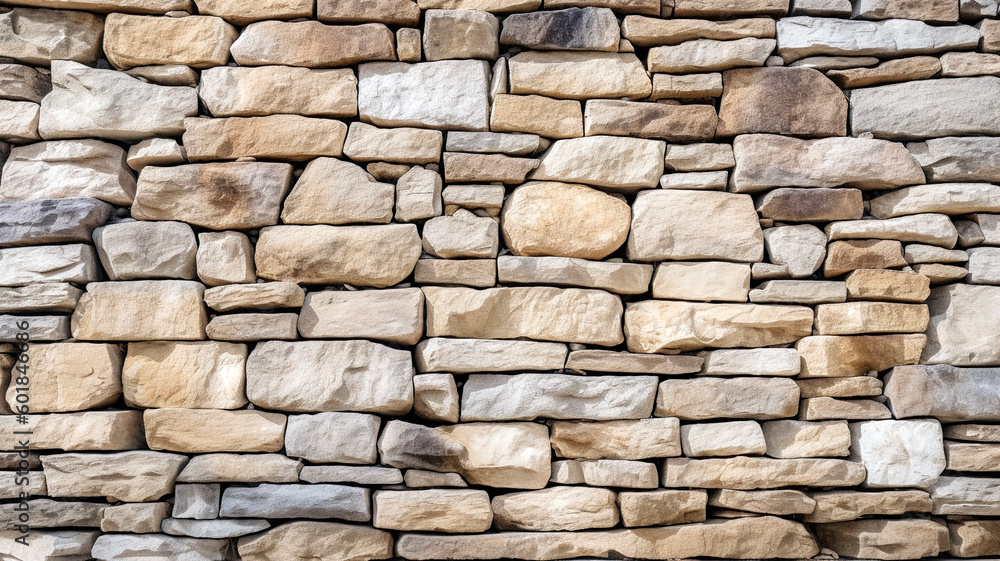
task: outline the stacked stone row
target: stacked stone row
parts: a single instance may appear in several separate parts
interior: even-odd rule
[[[1000,186],[1000,21],[995,0],[340,0],[8,0],[0,6],[0,387],[0,558],[15,560],[279,560],[849,557],[875,559],[1000,555]]]

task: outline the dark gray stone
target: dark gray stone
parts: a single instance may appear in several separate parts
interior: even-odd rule
[[[617,51],[620,39],[620,28],[617,19],[609,8],[586,7],[588,8],[571,8],[562,10],[512,14],[504,20],[500,39],[501,44],[539,50],[566,50]]]
[[[106,222],[113,209],[112,205],[96,199],[86,198],[0,201],[0,247],[49,244],[67,242],[91,242],[92,230]]]
[[[368,522],[371,518],[370,489],[347,486],[326,484],[303,485],[299,484],[285,485],[263,484],[256,487],[228,487],[222,495],[221,517],[272,518],[305,518],[320,519],[331,518],[357,522]]]
[[[46,72],[28,66],[13,64],[0,64],[0,98],[39,103],[44,96],[51,91],[52,87],[50,75]]]

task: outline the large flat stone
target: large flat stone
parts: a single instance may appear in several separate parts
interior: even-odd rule
[[[151,560],[164,560],[183,559],[187,561],[225,561],[229,545],[228,540],[216,539],[199,539],[184,537],[167,536],[162,534],[103,534],[95,541],[91,553],[96,558],[108,561],[130,561],[137,558]]]
[[[106,221],[114,207],[96,199],[82,198],[70,199],[50,199],[34,201],[8,201],[0,202],[0,247],[76,242],[90,242],[93,229]]]
[[[622,306],[619,297],[603,291],[544,287],[519,287],[478,290],[465,288],[423,287],[426,300],[426,336],[431,337],[451,336],[456,337],[510,339],[523,337],[541,340],[553,340],[611,346],[622,342],[621,322]]]
[[[804,57],[817,55],[854,56],[885,56],[898,57],[906,55],[932,53],[950,50],[975,48],[979,40],[979,30],[966,25],[932,27],[922,22],[898,19],[875,22],[801,16],[780,19],[777,25],[778,53],[787,63]]]
[[[837,86],[816,69],[796,67],[767,67],[729,70],[723,74],[724,89],[720,104],[717,135],[724,136],[751,133],[769,133],[820,137],[829,136],[845,136],[847,128],[847,100]]]
[[[661,19],[657,17],[646,17],[639,15],[627,15],[622,22],[622,36],[636,46],[647,47],[679,43],[700,38],[722,40],[730,40],[748,37],[771,38],[775,37],[775,27],[773,21],[766,18],[737,19],[726,21],[717,21],[693,19]],[[732,15],[732,11],[726,9],[726,16]]]
[[[815,509],[804,517],[805,521],[815,523],[826,523],[852,520],[871,515],[900,515],[910,512],[931,512],[932,503],[929,495],[926,491],[910,490],[871,492],[859,492],[847,490],[814,492],[809,495],[816,501]]]
[[[196,259],[198,247],[194,232],[187,223],[172,221],[129,221],[100,227],[94,230],[93,239],[106,274],[110,280],[167,279],[194,279],[196,275]]]
[[[213,453],[194,455],[177,478],[177,482],[206,483],[259,483],[263,482],[280,483],[294,483],[299,481],[299,472],[303,467],[301,461],[293,460],[281,454],[249,454]]]
[[[118,205],[130,205],[135,195],[136,179],[125,163],[125,151],[116,145],[91,139],[43,142],[13,147],[3,169],[0,193],[5,199],[56,199],[90,197]]]
[[[940,183],[902,189],[874,198],[871,202],[871,215],[881,219],[920,213],[940,213],[948,215],[956,215],[983,212],[1000,212],[1000,187],[987,183]]]
[[[113,13],[106,16],[103,43],[105,55],[113,66],[120,70],[141,66],[158,65],[184,65],[194,68],[205,68],[225,65],[228,60],[230,47],[239,34],[236,28],[217,17],[205,16],[192,16],[181,18],[169,18]],[[147,39],[154,36],[159,39],[152,43]]]
[[[858,189],[836,188],[779,188],[771,190],[756,199],[756,207],[762,218],[790,222],[826,222],[838,220],[851,220],[860,219],[864,213],[862,192]],[[739,189],[738,184],[734,183],[734,189]]]
[[[487,130],[489,117],[489,66],[486,62],[471,60],[450,60],[413,64],[392,62],[362,64],[359,68],[359,113],[362,120],[378,126],[410,126],[459,130]]]
[[[252,410],[231,411],[208,409],[159,408],[145,410],[143,420],[149,449],[193,453],[228,452],[277,452],[283,448],[286,419],[285,415]],[[212,427],[209,432],[203,427]]]
[[[524,284],[529,285],[546,284],[558,286],[600,289],[619,294],[641,294],[648,291],[653,271],[653,265],[607,261],[594,261],[580,258],[558,257],[533,257],[502,255],[496,260],[497,278],[501,284]]]
[[[219,66],[202,71],[198,92],[201,101],[214,117],[244,117],[282,113],[312,116],[347,117],[357,115],[357,81],[351,69],[316,69],[282,66],[252,67],[237,67]]]
[[[531,420],[538,418],[609,420],[646,418],[650,416],[655,398],[657,381],[656,377],[622,376],[593,376],[583,377],[574,375],[542,374],[501,375],[496,374],[472,374],[466,381],[462,391],[461,414],[462,421],[486,421]]]
[[[341,157],[348,128],[342,121],[290,115],[271,115],[260,117],[235,117],[220,119],[192,118],[185,119],[183,142],[188,159],[192,162],[219,160],[236,160],[241,158],[270,159],[290,161],[303,161],[322,156]]]
[[[338,412],[325,412],[314,415],[289,415],[285,438],[285,455],[316,463],[373,464],[377,462],[376,441],[381,422],[378,416],[366,414]]]
[[[705,420],[717,417],[737,419],[770,419],[794,416],[798,412],[799,400],[799,390],[794,381],[786,378],[741,377],[733,378],[721,378],[705,377],[696,379],[666,380],[659,384],[656,406],[653,415],[660,417],[677,417],[683,420]]]
[[[251,402],[260,407],[288,411],[306,412],[313,411],[354,411],[403,415],[410,410],[413,400],[412,376],[413,370],[409,352],[366,341],[311,341],[295,342],[267,341],[257,345],[247,360],[247,395]]]
[[[491,505],[495,516],[494,525],[501,530],[556,531],[614,527],[618,522],[619,517],[615,494],[612,490],[583,487],[558,486],[547,489],[499,495],[494,498]]]
[[[582,183],[605,188],[613,191],[634,192],[640,189],[656,187],[663,172],[663,165],[665,145],[664,141],[635,138],[608,136],[597,136],[558,140],[542,155],[540,164],[530,175],[530,179]]]
[[[947,525],[933,520],[897,520],[871,519],[817,525],[817,534],[823,543],[841,556],[877,559],[913,559],[934,556],[949,549],[949,537]]]
[[[790,486],[845,487],[859,485],[865,478],[865,467],[859,463],[836,459],[779,459],[748,457],[707,459],[669,458],[664,462],[662,482],[665,487],[693,487],[743,490],[756,489],[768,489]]]
[[[238,0],[202,0],[198,7],[198,13],[218,16],[236,25],[246,25],[255,21],[273,19],[290,19],[304,17],[311,17],[313,4],[310,0],[267,0],[247,6]]]
[[[527,50],[556,50],[617,51],[620,38],[620,27],[614,13],[610,9],[602,7],[583,7],[553,11],[513,14],[505,18],[499,40],[502,45],[507,45],[521,47]]]
[[[886,376],[884,393],[894,416],[900,419],[904,418],[930,416],[944,422],[991,421],[1000,420],[1000,382],[1000,368],[960,368],[947,365],[928,366],[900,366],[895,368]]]
[[[182,455],[148,451],[127,451],[110,454],[92,454],[78,453],[45,455],[42,462],[49,497],[107,497],[109,501],[142,502],[154,500],[172,492],[175,480],[182,467],[187,463],[188,458]]]
[[[84,284],[99,280],[99,267],[97,257],[92,246],[83,244],[67,244],[65,245],[31,246],[0,249],[0,263],[4,264],[0,271],[0,286],[17,287],[36,283],[68,282]]]
[[[567,458],[635,460],[657,457],[679,456],[681,452],[679,432],[679,421],[675,418],[655,418],[650,419],[607,421],[598,423],[588,422],[556,421],[551,426],[551,439],[552,447],[558,456]]]
[[[749,290],[751,277],[751,268],[749,264],[706,261],[708,262],[684,262],[664,263],[658,264],[652,286],[653,298],[701,301],[737,302],[746,302]]]
[[[19,423],[14,415],[6,415],[0,419],[0,428],[4,429],[4,437],[0,439],[0,446],[8,450],[14,450],[20,437],[16,431],[33,431],[30,436],[31,446],[40,449],[50,449],[70,451],[97,451],[130,450],[142,448],[145,440],[142,428],[142,412],[136,411],[105,410],[63,414],[27,415],[27,423]],[[32,492],[33,496],[45,494]]]
[[[52,76],[53,90],[42,100],[39,121],[39,134],[46,139],[93,137],[127,141],[135,141],[154,136],[176,136],[184,131],[183,119],[197,114],[198,104],[196,89],[188,87],[168,87],[147,83],[117,71],[91,68],[75,62],[61,60],[52,62]]]
[[[736,165],[729,180],[734,192],[756,192],[775,187],[853,187],[863,189],[882,189],[924,183],[924,175],[918,163],[901,144],[878,139],[845,137],[808,140],[768,134],[739,135],[733,140]]]
[[[424,296],[419,288],[359,291],[324,291],[307,293],[297,325],[299,332],[304,338],[336,338],[340,339],[363,338],[413,345],[419,341],[423,332],[423,312]]]
[[[28,365],[30,384],[20,384],[29,386],[30,411],[38,413],[82,410],[110,405],[121,395],[122,353],[115,345],[80,343],[54,343],[43,345],[30,345]],[[12,383],[5,391],[8,404],[16,411],[18,391]]]
[[[255,162],[231,162],[182,165],[173,167],[147,166],[140,173],[132,216],[141,220],[178,220],[211,229],[249,229],[278,223],[282,200],[291,187],[292,169],[291,164]]]
[[[1000,511],[998,499],[1000,495],[1000,479],[992,478],[942,476],[929,490],[933,504],[932,513],[936,514],[984,516],[997,516]]]
[[[918,363],[927,336],[920,334],[901,334],[899,335],[880,335],[845,337],[827,335],[806,337],[798,341],[795,346],[802,359],[801,378],[825,378],[862,376],[871,371],[883,371],[895,366]]]
[[[994,135],[1000,133],[1000,85],[1000,78],[991,76],[964,78],[954,78],[908,82],[854,90],[852,94],[850,113],[853,134],[870,133],[879,138],[906,140],[955,135]]]
[[[953,284],[932,289],[928,302],[930,321],[927,331],[927,344],[923,351],[922,362],[932,364],[950,364],[958,366],[1000,366],[1000,351],[994,343],[1000,332],[1000,320],[992,315],[980,313],[985,309],[992,309],[1000,300],[1000,287]]]
[[[534,423],[464,423],[456,425],[445,425],[432,428],[393,419],[387,423],[378,443],[381,461],[385,464],[401,468],[412,468],[443,472],[457,472],[471,484],[502,488],[537,489],[545,487],[551,475],[550,450],[547,426]]]
[[[199,283],[188,281],[130,281],[90,283],[87,292],[81,297],[72,319],[73,337],[83,340],[126,341],[131,340],[195,340],[204,338],[207,315],[202,302],[204,287]]]
[[[651,81],[639,59],[633,53],[569,52],[539,52],[530,51],[517,54],[509,59],[510,94],[534,94],[563,99],[619,98],[640,99],[648,97],[652,88]]]
[[[241,538],[238,543],[238,552],[244,561],[265,561],[277,558],[304,558],[316,561],[355,561],[381,559],[387,559],[393,557],[393,537],[389,532],[363,526],[329,522],[307,521],[295,521],[277,526],[264,533]]]
[[[664,140],[678,142],[702,140],[711,140],[715,137],[718,117],[713,106],[700,104],[680,105],[618,100],[587,100],[584,116],[584,130],[586,136],[603,135],[626,136]]]
[[[663,46],[650,48],[647,62],[650,72],[675,74],[702,73],[749,66],[762,66],[775,47],[775,39],[747,38],[724,41],[706,39],[696,39],[671,46]]]
[[[907,144],[907,148],[922,167],[929,181],[936,182],[963,181],[1000,181],[1000,158],[997,153],[1000,148],[1000,137],[945,137]]]
[[[625,330],[629,349],[633,352],[672,352],[696,350],[707,347],[756,347],[791,343],[811,333],[814,315],[810,308],[798,306],[773,306],[749,304],[716,304],[650,300],[630,304],[625,312]]]
[[[419,342],[414,351],[414,361],[418,372],[448,372],[457,373],[514,371],[519,370],[560,370],[565,364],[568,350],[565,344],[517,340],[513,341],[481,339],[430,338]]]
[[[370,226],[274,226],[262,230],[256,248],[255,259],[258,276],[269,279],[308,284],[349,284],[359,286],[385,287],[398,283],[410,275],[420,255],[421,242],[415,226],[408,223]]]
[[[357,487],[328,484],[301,484],[279,485],[265,483],[255,487],[227,487],[222,494],[220,516],[227,518],[317,518],[322,519],[331,518],[355,522],[366,522],[371,520],[370,490]]]
[[[333,26],[314,21],[286,22],[279,21],[265,21],[249,24],[231,46],[232,58],[241,66],[283,65],[319,68],[345,66],[367,61],[390,60],[395,58],[394,35],[385,25],[373,23],[354,26]]]
[[[15,8],[10,11],[0,15],[0,51],[4,51],[4,56],[29,64],[47,66],[54,60],[76,61],[82,63],[94,63],[100,55],[103,26],[103,17],[83,12]],[[62,2],[58,5],[48,6],[27,2],[27,4],[42,7],[59,7],[73,9]]]
[[[442,532],[453,533],[470,533],[487,531],[493,522],[494,514],[490,507],[489,495],[484,490],[450,489],[431,489],[402,491],[390,490],[380,490],[375,492],[373,499],[373,525],[377,528],[406,531]]]

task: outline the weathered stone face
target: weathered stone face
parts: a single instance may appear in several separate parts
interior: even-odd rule
[[[205,68],[224,65],[228,59],[230,46],[239,34],[235,28],[219,18],[204,16],[191,16],[183,18],[162,18],[114,13],[107,16],[105,23],[104,38],[105,53],[112,65],[119,69],[150,65],[181,64],[196,68]],[[160,37],[155,45],[147,41],[150,36]]]
[[[126,403],[135,407],[176,407],[218,409],[237,409],[247,404],[245,392],[245,366],[247,350],[245,345],[219,342],[196,342],[184,343],[162,342],[129,343],[122,373],[122,382]]]
[[[56,11],[17,8],[0,15],[0,45],[6,56],[28,64],[39,65],[47,65],[54,60],[65,60],[83,63],[92,63],[96,61],[102,48],[100,44],[103,28],[103,21],[101,17],[89,13],[72,11]]]
[[[772,67],[768,68],[727,70],[722,77],[725,85],[720,105],[718,135],[724,136],[748,133],[768,133],[811,136],[845,136],[847,126],[847,101],[838,87],[815,69]]]
[[[131,281],[122,282],[92,283],[88,285],[88,291],[81,297],[72,318],[72,328],[74,337],[81,340],[105,340],[116,341],[141,340],[195,340],[203,338],[207,317],[202,301],[204,287],[199,283],[191,281]]]
[[[376,63],[364,64],[359,67],[359,112],[362,120],[378,126],[413,126],[431,128],[438,127],[462,130],[486,130],[489,111],[488,95],[489,65],[480,61],[439,61],[431,63],[408,64],[404,63]]]
[[[112,204],[125,205],[131,204],[135,194],[135,177],[125,166],[125,151],[113,144],[91,139],[42,142],[13,148],[3,169],[0,193],[7,199],[30,200],[92,197]]]

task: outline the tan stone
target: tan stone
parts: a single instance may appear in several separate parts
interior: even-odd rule
[[[369,0],[317,0],[316,13],[319,21],[358,23],[370,21],[378,21],[388,24],[417,26],[421,13],[420,9],[414,0],[377,0],[373,3]]]
[[[266,279],[313,284],[347,284],[378,287],[392,286],[410,275],[420,254],[420,240],[415,226],[409,223],[375,226],[276,226],[263,229],[257,244],[255,258],[258,276]]]
[[[162,408],[146,410],[143,417],[148,445],[152,450],[167,450],[191,453],[224,452],[277,452],[283,448],[286,419],[285,415],[250,410],[230,411],[207,409]],[[202,430],[207,426],[213,427],[211,431]]]
[[[732,147],[728,144],[697,143],[693,144],[669,144],[666,149],[665,156],[665,166],[668,171],[709,171],[725,169],[733,167],[735,163]]]
[[[557,456],[569,458],[635,460],[657,457],[679,456],[681,452],[679,436],[679,421],[675,418],[625,420],[598,422],[557,421],[552,424],[551,433],[551,444]]]
[[[653,271],[652,265],[606,261],[594,261],[576,258],[556,257],[524,257],[508,255],[501,255],[496,262],[496,276],[501,284],[549,284],[559,286],[603,289],[618,294],[641,294],[648,291]]]
[[[718,21],[683,19],[663,19],[633,15],[624,17],[622,25],[622,35],[634,45],[642,47],[676,44],[695,39],[733,40],[748,37],[771,38],[775,37],[775,27],[773,21],[767,18],[739,19],[727,21]],[[728,11],[727,16],[732,14]]]
[[[12,384],[5,390],[7,403],[15,412],[21,402],[17,397],[20,393],[28,393],[30,412],[37,413],[84,410],[109,405],[115,402],[121,394],[122,388],[121,378],[122,362],[122,352],[114,345],[82,343],[54,343],[48,344],[31,345],[28,364],[30,384]],[[29,386],[29,391],[17,391],[19,386]],[[15,378],[25,372],[13,372]]]
[[[264,310],[278,308],[296,308],[301,306],[304,300],[304,290],[294,283],[274,282],[246,285],[233,285],[210,288],[205,291],[205,303],[215,311],[224,312],[242,309],[257,309]]]
[[[630,192],[656,186],[663,171],[665,145],[663,141],[623,137],[597,136],[556,141],[542,156],[540,166],[530,174],[531,179],[581,183],[607,188],[611,190]]]
[[[657,487],[657,471],[655,465],[649,462],[624,460],[574,460],[559,460],[552,463],[552,475],[550,482],[560,484],[583,484],[593,487],[616,487],[642,489],[653,489]]]
[[[239,35],[238,30],[219,18],[206,16],[191,16],[180,18],[140,16],[116,13],[106,16],[104,31],[104,52],[109,61],[115,68],[126,69],[139,66],[176,64],[199,68],[225,65],[229,56],[229,48]],[[157,42],[150,42],[148,37],[158,37]]]
[[[781,19],[776,26],[779,40],[778,54],[787,63],[810,55],[824,55],[897,57],[973,48],[978,40],[978,30],[969,26],[958,25],[948,26],[931,26],[922,22],[897,19],[876,22],[802,16]]]
[[[949,522],[949,529],[951,540],[950,554],[960,557],[973,557],[995,555],[1000,551],[1000,521],[994,520],[970,520]]]
[[[140,449],[146,445],[142,427],[142,413],[138,411],[126,411],[108,410],[61,414],[27,415],[27,423],[20,423],[14,415],[0,416],[0,429],[3,429],[0,447],[6,450],[15,450],[19,439],[23,438],[17,431],[30,431],[30,446],[39,449],[52,449],[69,451],[86,450],[103,451]],[[7,498],[16,498],[19,494],[21,485],[16,485],[17,491]],[[32,492],[33,495],[44,495],[44,492]],[[32,354],[41,347],[33,347]]]
[[[214,454],[203,454],[194,456],[177,477],[178,482],[218,483],[227,482],[256,483],[266,482],[277,483],[294,483],[299,481],[299,472],[302,468],[302,462],[280,454],[246,454],[216,453]]]
[[[750,285],[751,271],[749,265],[723,262],[700,262],[696,263],[662,263],[658,265],[652,286],[653,298],[730,302],[746,302]]]
[[[541,371],[562,369],[566,361],[567,349],[564,344],[527,341],[512,341],[480,339],[429,338],[420,342],[414,352],[414,361],[418,372],[452,372],[457,373],[494,372],[522,370],[536,370]]]
[[[798,419],[806,421],[813,421],[837,419],[862,420],[878,420],[891,419],[892,415],[889,409],[880,402],[868,399],[839,399],[824,396],[811,398],[802,400]]]
[[[297,326],[298,314],[292,313],[241,313],[217,316],[210,321],[206,327],[206,334],[209,339],[225,341],[295,340],[297,336]]]
[[[42,463],[49,497],[107,497],[108,501],[143,502],[155,500],[172,492],[177,475],[188,460],[187,456],[151,451],[128,451],[111,454],[95,454],[77,453],[44,455]]]
[[[429,61],[462,58],[496,59],[499,53],[499,23],[495,15],[479,10],[463,10],[435,9],[424,13],[423,44],[424,57]]]
[[[443,135],[441,131],[403,127],[391,128],[380,128],[361,122],[352,122],[344,146],[344,154],[352,160],[364,162],[369,161],[397,162],[421,164],[437,162],[441,156]]]
[[[601,259],[621,246],[626,240],[631,212],[624,201],[585,186],[551,182],[531,182],[516,189],[506,202],[501,217],[505,243],[515,255],[550,255],[591,259]]]
[[[387,423],[380,438],[378,446],[382,463],[395,467],[424,469],[441,472],[457,472],[472,484],[501,488],[537,489],[544,488],[550,477],[550,452],[547,427],[541,424],[529,423],[464,423],[456,425],[446,425],[433,428],[392,419]]]
[[[102,226],[94,230],[93,239],[105,271],[110,280],[161,279],[195,279],[197,242],[191,227],[185,223],[170,221],[151,222],[143,221],[129,221]]]
[[[840,491],[815,492],[810,495],[816,501],[816,509],[810,513],[806,513],[805,521],[815,523],[826,523],[853,520],[868,515],[899,515],[909,512],[931,512],[931,499],[927,492],[916,490],[902,490],[898,491],[868,492]]]
[[[235,160],[241,158],[275,159],[295,161],[301,161],[321,156],[341,156],[348,127],[340,121],[305,117],[294,115],[272,115],[263,117],[212,119],[196,118],[186,119],[183,140],[188,158],[193,162],[212,160]]]
[[[813,511],[817,502],[801,491],[791,490],[774,490],[744,491],[723,489],[710,493],[707,505],[717,507],[764,514],[786,515],[795,514],[807,514]]]
[[[378,528],[407,531],[423,531],[457,533],[474,533],[488,530],[494,518],[488,494],[481,490],[457,490],[434,489],[417,491],[397,491],[385,490],[375,491],[373,499],[373,525]]]
[[[237,0],[199,0],[197,4],[199,13],[219,16],[236,25],[246,25],[258,20],[281,19],[289,19],[312,16],[312,0],[266,0],[249,5]]]
[[[651,100],[666,99],[701,99],[721,96],[723,90],[722,73],[685,74],[666,74],[658,73],[653,75]]]
[[[749,300],[754,303],[786,303],[810,305],[814,304],[842,302],[847,300],[846,283],[833,281],[791,280],[766,280],[749,292]],[[778,268],[779,277],[788,275],[778,266],[770,265]],[[757,278],[763,278],[758,271]]]
[[[797,380],[802,398],[825,397],[869,397],[882,395],[883,386],[882,381],[875,377],[865,376],[853,376],[844,378],[815,379]]]
[[[763,68],[730,70],[724,73],[723,79],[725,86],[720,105],[718,135],[723,136],[750,133],[768,133],[813,136],[845,136],[847,128],[847,101],[838,87],[817,70],[804,68],[768,67]]]
[[[748,15],[760,15],[783,16],[787,14],[789,3],[784,0],[755,0],[747,1],[725,0],[676,0],[674,6],[674,17],[702,17]]]
[[[422,246],[424,251],[429,255],[446,259],[467,257],[482,258],[495,258],[499,250],[499,226],[495,218],[478,216],[466,210],[459,210],[450,216],[437,216],[424,223]]]
[[[671,458],[666,460],[663,467],[662,483],[666,487],[696,487],[733,489],[737,490],[768,489],[790,486],[846,487],[858,485],[866,478],[863,464],[837,459],[779,459],[748,457],[705,459]]]
[[[109,506],[104,510],[100,528],[104,532],[155,533],[160,531],[163,520],[170,517],[172,505],[166,502],[157,502],[153,503],[131,503]]]
[[[219,409],[235,409],[243,407],[247,402],[245,394],[245,365],[247,350],[245,345],[228,343],[206,342],[178,343],[153,342],[130,343],[122,374],[125,403],[131,407],[177,407]]]
[[[190,340],[203,338],[207,318],[202,302],[204,287],[199,283],[188,281],[133,281],[123,282],[91,283],[88,287],[88,292],[82,296],[72,318],[73,337],[83,340]]]
[[[641,99],[649,96],[651,92],[651,82],[642,64],[633,53],[569,52],[545,52],[530,51],[519,53],[509,59],[510,94],[533,94],[566,99],[620,98]]]
[[[12,148],[3,169],[0,195],[9,200],[27,200],[73,198],[95,198],[119,205],[130,205],[135,195],[135,179],[124,164],[124,151],[115,145],[95,139],[42,142]]]
[[[715,304],[662,301],[643,301],[629,304],[625,314],[625,326],[629,349],[633,352],[670,352],[695,350],[707,347],[756,347],[790,343],[811,333],[812,325],[812,310],[806,307],[790,306],[770,306],[747,304]]]
[[[964,278],[968,275],[968,270],[963,267],[958,266],[934,263],[926,263],[913,265],[913,271],[927,277],[932,285],[956,282]]]
[[[52,60],[66,60],[84,63],[96,62],[101,50],[100,42],[103,30],[103,18],[86,12],[45,10],[15,8],[10,11],[0,15],[0,48],[6,57],[32,65],[48,66]]]
[[[3,117],[5,123],[4,130],[0,132],[0,141],[21,144],[35,142],[41,139],[38,131],[40,111],[40,106],[36,103],[24,101],[0,100],[0,113]]]
[[[681,74],[697,72],[707,72],[723,70],[744,66],[762,66],[775,47],[775,39],[744,38],[730,41],[720,41],[708,39],[697,39],[670,46],[655,47],[650,49],[647,62],[650,72],[661,72]]]
[[[841,421],[815,422],[782,420],[763,423],[762,427],[767,446],[766,455],[775,458],[840,457],[847,457],[851,441],[847,423]]]
[[[0,312],[5,313],[17,311],[24,312],[72,312],[75,308],[78,301],[83,291],[67,283],[41,282],[19,287],[6,287],[0,288]]]
[[[357,115],[357,80],[351,69],[313,69],[283,66],[251,67],[236,67],[221,66],[202,70],[198,92],[199,98],[213,117],[245,117],[283,113],[289,113],[311,116],[347,117]]]
[[[492,131],[533,133],[548,138],[569,138],[583,136],[583,115],[580,102],[573,100],[559,100],[537,95],[516,95],[500,94],[494,97],[490,118],[490,127]]]
[[[959,6],[947,0],[916,1],[882,0],[861,0],[855,5],[853,17],[861,19],[869,19],[878,20],[895,18],[942,22],[956,22],[959,17]]]
[[[253,246],[248,237],[240,232],[228,231],[226,232],[208,232],[199,234],[198,238],[199,244],[196,256],[197,273],[200,280],[208,286],[214,286],[237,283],[255,283],[257,279],[253,262]]]
[[[949,537],[947,525],[936,521],[915,519],[899,520],[871,519],[825,524],[815,526],[820,540],[829,548],[843,556],[886,560],[907,559],[934,556],[949,549]]]
[[[315,68],[349,66],[360,62],[395,59],[394,34],[384,25],[375,23],[353,26],[331,26],[314,21],[296,22],[265,21],[249,24],[231,46],[232,58],[241,66],[277,65],[310,67]]]
[[[414,269],[414,282],[424,285],[451,285],[468,286],[478,288],[486,288],[493,287],[497,281],[497,268],[496,261],[491,259],[468,259],[458,260],[436,259],[419,259]]]
[[[517,158],[501,154],[483,154],[446,152],[443,156],[445,176],[449,183],[498,182],[509,184],[518,184],[523,183],[528,173],[539,166],[539,160],[532,158]]]
[[[824,276],[828,278],[836,277],[857,269],[869,269],[905,267],[907,264],[902,254],[902,244],[897,240],[849,240],[847,241],[835,241],[828,245],[827,258],[824,264]]]
[[[878,269],[861,269],[851,272],[845,279],[849,298],[853,300],[885,300],[903,302],[924,302],[930,295],[929,279],[923,275],[901,271]]]
[[[603,291],[541,287],[527,287],[497,288],[479,291],[466,288],[423,287],[426,300],[426,336],[431,337],[443,336],[509,339],[523,337],[542,340],[554,340],[602,345],[615,345],[622,342],[621,323],[622,304],[618,297]]]
[[[763,218],[789,222],[827,222],[835,220],[850,220],[862,218],[863,212],[863,199],[861,191],[857,189],[805,188],[781,188],[772,190],[757,198],[757,209]],[[742,142],[752,136],[740,136],[735,142]],[[817,143],[827,141],[820,138]]]
[[[945,441],[944,445],[947,459],[947,469],[957,471],[997,471],[996,467],[1000,461],[1000,444],[970,443]]]
[[[652,261],[684,259],[719,259],[744,262],[757,262],[763,258],[763,236],[750,196],[725,193],[671,190],[652,190],[639,193],[633,206],[632,228],[627,247],[628,259],[640,261]],[[715,227],[724,228],[728,233],[725,239],[705,238],[702,232]]]
[[[616,494],[611,490],[581,487],[557,486],[542,490],[498,495],[492,501],[495,528],[502,530],[554,531],[565,530],[582,530],[592,528],[606,528],[615,526],[620,519],[616,505]]]
[[[392,216],[394,187],[390,184],[377,182],[372,176],[355,164],[332,158],[317,158],[309,163],[284,202],[281,219],[285,224],[328,224],[335,225],[355,223],[390,223]]]
[[[948,425],[943,427],[944,437],[948,439],[983,442],[1000,442],[1000,426],[983,424],[970,424],[956,424]]]
[[[586,104],[584,116],[584,128],[586,136],[601,135],[611,135],[658,139],[681,142],[714,139],[716,132],[717,116],[712,106],[699,104],[681,105],[613,100],[588,100]]]
[[[753,377],[723,378],[705,377],[685,380],[666,380],[660,383],[654,415],[659,417],[674,416],[684,420],[706,420],[716,417],[738,419],[770,419],[794,416],[798,409],[799,390],[795,382],[786,378],[769,378]]]
[[[746,455],[759,455],[764,453],[765,445],[764,436],[758,423],[754,421],[730,421],[732,422],[687,424],[681,427],[681,442],[685,457],[727,456]]]
[[[363,526],[322,521],[294,521],[273,528],[264,533],[241,537],[238,542],[239,557],[247,561],[264,561],[280,557],[291,558],[304,556],[315,561],[357,561],[379,559],[390,559],[393,555],[393,536],[388,532]]]
[[[705,521],[706,517],[705,510],[707,498],[705,490],[656,490],[658,491],[624,492],[618,493],[618,503],[623,524],[626,527],[661,526]]]
[[[343,291],[327,290],[307,293],[297,325],[299,332],[304,338],[364,338],[408,345],[414,345],[419,341],[423,332],[423,311],[424,295],[418,287],[382,290]]]
[[[292,174],[291,164],[253,162],[195,164],[169,167],[148,166],[141,171],[131,217],[143,220],[177,220],[212,229],[249,229],[277,223],[280,210],[280,201],[288,193]]]
[[[813,378],[862,376],[871,370],[882,371],[895,366],[917,363],[926,340],[923,334],[909,334],[907,335],[887,335],[850,337],[818,336],[806,337],[795,343],[802,359],[802,369],[800,377]]]
[[[414,413],[418,416],[428,420],[452,423],[457,423],[459,419],[459,398],[457,386],[453,375],[446,373],[438,374],[423,374],[414,376]]]
[[[847,335],[867,333],[922,332],[927,328],[929,317],[926,305],[918,305],[878,302],[849,302],[847,303],[817,305],[815,327],[818,335]]]
[[[888,60],[873,68],[862,68],[838,69],[832,70],[827,73],[827,77],[834,81],[839,86],[846,89],[864,87],[911,80],[917,80],[929,78],[941,71],[941,62],[937,57],[919,56],[907,58]]]

